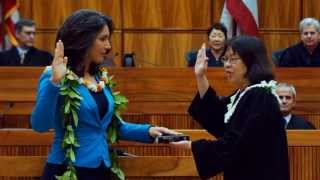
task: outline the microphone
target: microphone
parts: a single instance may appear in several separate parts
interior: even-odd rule
[[[134,67],[136,66],[136,62],[140,62],[138,63],[153,65],[151,66],[158,67],[162,65],[155,63],[154,63],[147,61],[144,60],[140,58],[138,59],[137,60],[136,55],[133,51],[132,53],[125,53],[122,59],[122,66],[127,67]]]
[[[135,63],[134,58],[135,54],[133,53],[125,53],[122,60],[122,66],[127,67],[135,67]]]
[[[0,113],[0,119],[3,120],[4,120],[4,118],[7,113],[7,111],[8,113],[10,109],[14,106],[14,102],[8,102],[4,108],[5,109],[1,112]]]

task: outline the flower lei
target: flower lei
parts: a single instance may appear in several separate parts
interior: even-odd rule
[[[75,148],[81,147],[75,134],[75,130],[78,126],[78,112],[82,98],[76,88],[82,84],[86,85],[89,89],[95,92],[101,91],[107,85],[111,90],[114,101],[114,113],[110,124],[107,131],[107,140],[109,144],[113,144],[118,142],[117,126],[122,119],[120,115],[120,111],[125,108],[128,102],[127,98],[123,96],[118,92],[112,92],[112,88],[116,85],[112,80],[113,76],[109,77],[106,68],[101,67],[98,73],[99,81],[98,85],[89,84],[81,78],[80,78],[70,70],[68,69],[66,74],[64,78],[62,79],[60,89],[60,94],[64,100],[62,107],[62,112],[64,119],[64,128],[65,132],[62,144],[62,147],[65,151],[65,156],[67,163],[67,169],[62,176],[55,176],[59,180],[77,180],[76,171],[74,166],[75,160]],[[111,171],[116,179],[124,180],[125,178],[123,171],[120,168],[117,161],[118,156],[117,156],[116,152],[111,152],[110,156],[111,162]]]
[[[238,98],[236,102],[234,102],[236,97],[240,92],[240,90],[237,91],[234,95],[230,97],[230,102],[227,106],[227,111],[224,116],[224,123],[228,123],[236,108],[240,100],[245,94],[245,93],[254,88],[259,87],[264,88],[270,91],[277,99],[279,103],[281,102],[278,96],[275,91],[276,89],[276,84],[277,82],[273,80],[272,80],[267,83],[266,81],[262,81],[258,84],[255,84],[244,89],[246,90],[242,91]]]

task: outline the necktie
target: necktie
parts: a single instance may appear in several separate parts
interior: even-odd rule
[[[287,128],[288,124],[287,120],[284,118],[283,118],[285,130]]]
[[[22,65],[24,62],[25,57],[26,53],[27,52],[21,52],[20,55],[20,64]]]

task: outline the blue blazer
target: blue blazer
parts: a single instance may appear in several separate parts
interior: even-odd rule
[[[82,167],[94,168],[99,166],[103,161],[107,168],[111,166],[108,145],[106,139],[106,131],[111,121],[114,110],[114,101],[110,91],[108,88],[104,88],[103,91],[108,101],[108,110],[101,121],[97,105],[94,99],[91,95],[88,89],[81,84],[77,89],[82,97],[80,108],[78,113],[79,117],[79,124],[75,131],[80,147],[75,149],[76,157],[75,166]],[[63,121],[60,110],[61,109],[62,99],[59,95],[59,86],[54,84],[50,79],[52,72],[51,70],[46,70],[40,77],[37,96],[36,103],[31,116],[31,125],[34,130],[40,132],[45,132],[53,128],[55,132],[54,139],[47,161],[56,164],[62,164],[65,160],[64,152],[61,146],[64,134],[63,126]],[[142,124],[134,124],[121,121],[119,128],[120,139],[152,143],[152,139],[149,135],[149,131],[150,125]]]

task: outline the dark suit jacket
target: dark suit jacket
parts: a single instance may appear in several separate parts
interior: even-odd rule
[[[314,51],[313,54],[310,54],[303,44],[302,42],[299,43],[294,45],[286,49],[281,55],[279,62],[279,66],[282,67],[319,67],[320,65],[320,44],[318,44],[318,45]]]
[[[53,56],[49,53],[45,51],[44,51],[34,48],[29,49],[25,57],[24,62],[23,64],[20,64],[20,57],[18,51],[16,47],[12,47],[11,49],[4,51],[0,52],[0,66],[46,66],[51,65],[52,59],[53,61]]]
[[[308,121],[302,118],[303,117],[297,117],[299,116],[292,115],[292,116],[287,126],[287,129],[316,129],[314,125]]]

